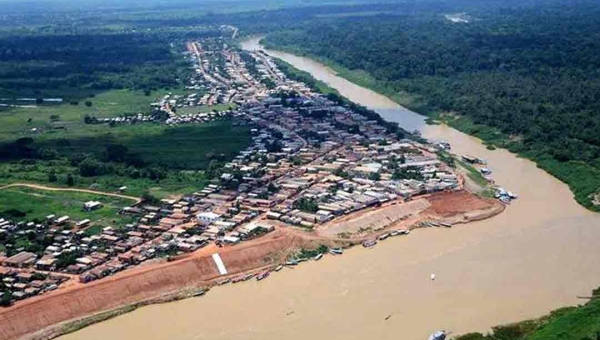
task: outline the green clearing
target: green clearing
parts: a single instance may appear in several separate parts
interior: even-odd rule
[[[122,207],[131,205],[134,201],[127,199],[86,193],[59,191],[51,191],[41,190],[23,187],[13,187],[0,190],[0,205],[3,210],[1,214],[6,215],[25,214],[25,216],[18,217],[18,219],[27,220],[36,220],[43,221],[45,217],[51,214],[70,216],[73,221],[77,221],[85,219],[89,219],[95,223],[99,223],[105,225],[122,225],[128,222],[130,219],[121,217],[118,213]],[[83,211],[83,204],[88,201],[102,201],[103,207],[97,210],[88,212]]]
[[[189,114],[206,113],[214,111],[220,112],[223,111],[236,109],[237,105],[233,104],[215,104],[217,105],[202,106],[190,107],[188,106],[177,109],[177,113],[181,115]]]
[[[105,125],[86,125],[83,118],[87,115],[102,118],[116,117],[138,113],[150,113],[150,103],[157,100],[166,94],[166,91],[154,92],[149,96],[145,96],[142,91],[118,90],[112,90],[87,99],[93,103],[91,107],[85,106],[85,101],[81,101],[78,105],[71,105],[67,103],[59,105],[43,105],[35,107],[25,107],[0,109],[0,141],[4,141],[18,137],[34,136],[43,137],[59,135],[63,138],[100,132],[107,130]],[[35,128],[42,131],[35,133],[31,130]]]
[[[67,175],[72,175],[75,180],[73,186],[111,192],[124,185],[128,186],[128,194],[139,196],[146,190],[158,197],[186,194],[201,189],[207,182],[203,171],[212,158],[230,159],[250,143],[249,129],[230,120],[221,120],[209,123],[192,124],[172,127],[157,123],[143,123],[111,126],[107,124],[85,124],[84,117],[88,115],[103,118],[150,112],[150,102],[155,101],[165,95],[167,91],[158,91],[146,96],[142,91],[113,90],[94,96],[91,108],[81,102],[77,105],[64,104],[0,110],[0,147],[11,143],[20,138],[29,137],[34,141],[28,145],[38,155],[33,161],[26,155],[10,158],[0,164],[0,184],[8,184],[17,182],[42,183],[54,186],[68,186]],[[91,156],[101,162],[105,162],[108,145],[122,145],[128,154],[123,163],[114,163],[118,170],[87,177],[81,176],[78,166],[69,159],[81,155]],[[149,167],[161,166],[164,176],[159,180],[130,174],[136,171],[127,161],[134,158],[144,163],[135,167],[142,172]],[[51,157],[38,156],[47,150],[53,151]],[[51,173],[56,174],[56,180],[50,181]]]
[[[235,126],[229,121],[216,121],[211,123],[191,124],[183,126],[171,127],[160,124],[141,124],[116,126],[111,128],[107,125],[101,126],[94,126],[92,130],[77,136],[60,134],[59,138],[40,137],[37,142],[43,147],[49,147],[57,150],[62,155],[69,155],[75,153],[91,154],[101,158],[108,145],[120,144],[126,147],[131,155],[135,155],[148,164],[155,164],[174,169],[202,169],[207,165],[211,157],[221,155],[228,158],[236,155],[239,150],[247,146],[249,142],[249,132],[247,128]]]

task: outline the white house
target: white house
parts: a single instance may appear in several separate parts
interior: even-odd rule
[[[204,226],[209,225],[214,222],[220,219],[221,215],[211,212],[204,212],[197,214],[197,218],[199,223]]]

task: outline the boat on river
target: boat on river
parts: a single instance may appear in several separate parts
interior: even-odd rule
[[[260,273],[256,276],[257,281],[260,281],[266,278],[270,275],[270,272],[268,270]]]
[[[283,265],[281,265],[277,266],[274,270],[276,272],[280,271],[283,267]]]
[[[293,266],[298,265],[299,261],[295,259],[292,259],[288,260],[285,264],[288,266]]]
[[[229,278],[218,282],[218,285],[224,285],[231,282],[231,278],[230,280]]]
[[[363,244],[362,242],[363,247],[368,248],[375,246],[377,243],[377,241],[373,239],[371,240],[364,241]]]
[[[389,233],[386,233],[384,234],[380,236],[379,235],[379,240],[383,241],[383,240],[387,239],[390,235]]]
[[[448,334],[444,330],[440,330],[430,335],[429,339],[427,340],[444,340],[446,339]]]
[[[328,252],[333,255],[339,255],[343,254],[343,252],[342,248],[331,248],[333,249],[329,249]]]
[[[323,256],[323,255],[324,254],[320,253],[314,257],[313,256],[313,260],[317,261],[321,259]]]

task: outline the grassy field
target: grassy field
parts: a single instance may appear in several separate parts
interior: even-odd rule
[[[210,112],[215,111],[219,112],[224,111],[231,109],[235,109],[237,106],[234,104],[218,104],[214,105],[206,106],[188,107],[178,108],[177,113],[181,115],[189,114],[206,113]]]
[[[129,186],[128,193],[139,197],[145,190],[159,197],[185,194],[199,190],[207,183],[203,171],[213,156],[229,160],[250,143],[249,129],[226,120],[172,127],[157,123],[110,126],[106,124],[85,124],[83,119],[85,115],[100,117],[113,117],[140,112],[145,113],[150,111],[150,103],[163,96],[166,92],[154,92],[149,96],[129,90],[108,91],[91,98],[92,104],[90,108],[83,103],[75,106],[69,104],[7,109],[0,110],[0,145],[13,142],[19,138],[30,137],[35,141],[31,145],[35,150],[51,149],[56,151],[57,156],[50,159],[23,160],[15,159],[0,163],[0,185],[18,182],[39,183],[55,186],[67,186],[67,174],[75,178],[74,186],[102,191],[113,192],[122,185]],[[116,144],[125,146],[129,155],[138,159],[149,165],[160,166],[167,170],[166,177],[158,181],[147,178],[133,178],[121,173],[114,173],[93,177],[81,177],[78,168],[70,163],[68,158],[75,154],[87,154],[103,161],[108,146]],[[55,173],[59,181],[49,182],[50,173]]]
[[[131,205],[136,202],[127,199],[111,197],[86,193],[72,192],[47,191],[22,187],[13,187],[0,190],[0,207],[2,207],[0,214],[4,217],[10,217],[19,220],[38,220],[43,221],[47,215],[53,214],[70,216],[73,221],[77,221],[85,219],[90,219],[94,223],[106,226],[111,225],[124,225],[130,219],[119,216],[118,213],[123,207]],[[83,204],[88,201],[99,201],[103,203],[103,207],[97,210],[89,212],[83,212]],[[15,216],[24,214],[24,216],[17,217]]]
[[[49,147],[55,149],[62,155],[69,155],[75,153],[85,153],[101,157],[108,145],[119,144],[127,147],[130,153],[135,155],[150,164],[157,164],[176,169],[203,169],[208,163],[210,155],[224,155],[230,157],[236,155],[239,150],[247,146],[249,142],[249,132],[247,128],[235,126],[229,121],[217,121],[215,122],[172,127],[157,123],[116,126],[112,128],[106,125],[92,127],[90,130],[75,136],[68,134],[58,134],[54,136],[40,136],[37,141],[43,147]]]
[[[102,118],[116,117],[128,114],[150,112],[150,103],[162,97],[166,92],[154,92],[150,96],[146,96],[141,92],[125,90],[114,90],[99,94],[87,100],[93,102],[91,107],[86,106],[84,101],[75,106],[67,103],[59,105],[46,105],[27,107],[0,109],[0,141],[28,136],[47,137],[51,138],[56,135],[63,137],[76,136],[101,132],[107,127],[86,125],[83,120],[86,115]],[[34,128],[41,132],[31,132]]]

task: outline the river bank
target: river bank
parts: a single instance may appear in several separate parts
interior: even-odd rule
[[[521,157],[526,158],[536,163],[536,165],[568,185],[578,203],[591,211],[600,212],[600,194],[592,189],[598,185],[595,179],[600,177],[600,171],[588,164],[573,161],[569,162],[560,162],[546,154],[535,150],[528,150],[521,145],[520,140],[514,136],[510,136],[490,126],[474,123],[469,117],[432,109],[425,98],[421,96],[404,92],[400,93],[392,89],[390,85],[383,81],[376,79],[366,72],[358,70],[351,70],[326,58],[306,52],[300,48],[295,48],[276,46],[265,42],[266,47],[293,55],[300,56],[316,61],[324,66],[334,74],[355,84],[373,91],[390,99],[402,108],[421,113],[430,117],[424,121],[441,122],[457,130],[480,139],[492,150],[498,147],[507,149]],[[421,122],[412,120],[404,127],[411,131],[420,129]],[[254,39],[262,40],[263,37],[255,37]]]
[[[293,254],[303,249],[313,249],[321,245],[348,249],[364,241],[398,229],[413,230],[419,227],[420,222],[431,219],[443,219],[457,225],[489,218],[502,212],[505,206],[495,201],[478,197],[463,191],[458,192],[433,194],[414,201],[426,202],[427,209],[411,218],[398,223],[392,222],[381,230],[350,239],[340,239],[325,232],[329,227],[325,226],[313,233],[309,233],[291,228],[278,229],[272,233],[239,246],[220,249],[208,249],[167,262],[147,265],[108,279],[59,291],[49,295],[25,301],[7,309],[0,310],[0,323],[10,326],[0,329],[0,339],[11,339],[46,340],[77,331],[85,327],[134,311],[143,306],[162,304],[196,296],[201,291],[208,290],[226,278],[233,278],[274,268]],[[226,265],[230,274],[224,277],[219,274],[211,256],[217,250]],[[373,210],[392,209],[397,206],[390,205]]]

